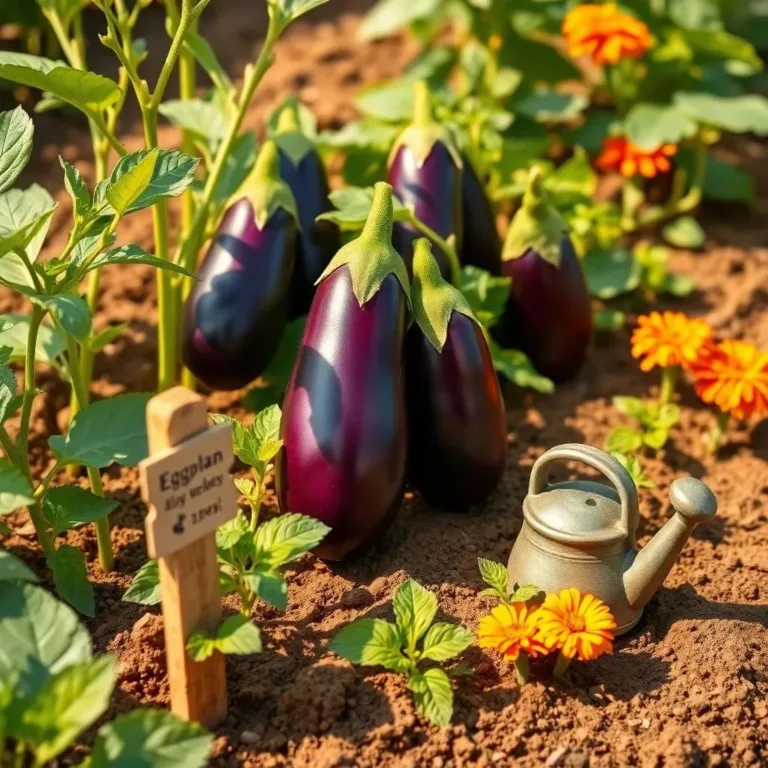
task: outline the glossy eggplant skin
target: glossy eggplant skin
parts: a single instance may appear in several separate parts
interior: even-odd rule
[[[291,280],[295,262],[296,226],[294,218],[284,209],[278,207],[261,230],[256,223],[252,204],[243,198],[229,208],[198,271],[198,279],[185,305],[182,335],[182,354],[184,363],[201,382],[214,389],[231,390],[243,387],[260,375],[275,353],[288,318]]]
[[[579,259],[568,236],[563,234],[560,244],[561,261],[559,269],[546,261],[536,251],[529,249],[521,257],[502,262],[502,275],[512,278],[511,293],[504,316],[499,326],[499,339],[505,346],[519,349],[528,355],[539,372],[557,381],[565,381],[575,376],[585,360],[592,336],[592,318],[590,298]]]
[[[409,480],[429,504],[440,508],[463,510],[485,500],[498,486],[504,471],[506,455],[506,413],[500,387],[482,331],[476,322],[454,310],[449,321],[447,339],[441,352],[436,349],[415,323],[406,334],[406,380],[409,446],[408,471]]]
[[[444,238],[455,235],[457,250],[461,245],[462,235],[461,172],[448,149],[438,140],[420,168],[412,150],[406,145],[402,145],[397,151],[389,168],[388,181],[403,204],[414,208],[416,217]],[[417,238],[422,236],[408,224],[396,223],[393,228],[392,244],[401,256],[410,275],[412,275],[413,245]],[[450,269],[448,259],[440,249],[435,247],[434,253],[444,277],[450,281]]]
[[[407,442],[402,353],[406,306],[404,293],[396,277],[391,274],[384,279],[377,293],[361,307],[354,294],[348,265],[340,266],[318,285],[283,406],[281,433],[284,443],[276,465],[276,485],[280,510],[313,516],[333,528],[314,552],[323,559],[338,560],[371,543],[388,527],[401,502],[405,479]]]
[[[340,230],[330,221],[316,221],[316,217],[331,210],[332,206],[329,199],[329,187],[325,168],[319,155],[313,150],[306,153],[295,166],[286,153],[281,150],[279,154],[279,170],[281,178],[290,188],[296,201],[301,229],[297,238],[296,261],[292,284],[291,318],[306,314],[309,310],[315,291],[315,283],[341,245]]]
[[[501,251],[502,245],[496,225],[494,212],[482,182],[468,159],[464,157],[461,176],[462,194],[463,239],[459,255],[461,265],[474,265],[494,275],[499,275],[501,268]]]

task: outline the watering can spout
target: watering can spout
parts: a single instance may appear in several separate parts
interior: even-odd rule
[[[694,478],[677,479],[672,485],[670,491],[670,500],[676,513],[639,553],[630,553],[631,563],[624,573],[623,580],[629,605],[634,609],[640,609],[647,603],[663,582],[696,525],[709,520],[716,514],[717,502],[713,493],[705,484]]]

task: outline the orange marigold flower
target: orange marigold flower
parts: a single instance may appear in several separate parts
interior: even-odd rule
[[[712,345],[698,358],[693,367],[696,393],[706,403],[715,405],[722,411],[742,420],[756,414],[761,416],[768,415],[768,353],[742,341],[727,340],[717,345]]]
[[[679,366],[689,369],[698,358],[705,346],[712,339],[712,330],[704,321],[687,317],[684,313],[666,312],[662,314],[655,312],[638,318],[638,325],[633,332],[631,339],[632,346],[631,353],[634,358],[642,358],[640,365],[641,370],[646,372],[657,366],[664,368]]]
[[[562,26],[562,31],[569,54],[573,57],[588,55],[596,65],[614,64],[623,58],[640,58],[651,47],[652,39],[649,29],[643,22],[630,15],[623,12],[613,3],[603,4],[580,4],[566,14]]]
[[[559,648],[561,655],[569,659],[576,657],[582,660],[592,660],[603,654],[613,650],[614,631],[617,627],[614,617],[605,603],[589,593],[583,597],[577,589],[571,588],[548,595],[540,609],[538,617],[539,637],[549,650]]]
[[[646,178],[654,178],[657,174],[670,172],[671,168],[670,158],[676,154],[677,146],[673,144],[663,144],[656,148],[651,150],[644,149],[635,145],[623,136],[607,137],[603,143],[603,149],[595,162],[596,167],[603,172],[618,172],[625,177],[630,178],[638,174]]]
[[[478,630],[478,643],[480,648],[492,648],[500,652],[510,661],[516,661],[520,653],[524,652],[532,657],[549,652],[538,640],[537,608],[530,609],[524,602],[508,605],[499,605],[492,610],[490,615],[481,618]]]

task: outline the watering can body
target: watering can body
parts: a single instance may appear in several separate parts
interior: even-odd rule
[[[616,620],[616,635],[629,631],[639,620],[645,605],[664,580],[696,524],[712,517],[716,510],[716,500],[708,487],[691,477],[673,482],[671,497],[676,514],[643,550],[637,549],[636,534],[639,518],[636,487],[627,471],[610,455],[589,446],[569,444],[551,449],[539,458],[532,469],[529,491],[523,505],[524,523],[510,555],[508,566],[510,584],[534,584],[548,593],[574,587],[584,594],[593,594],[608,604]],[[598,470],[612,482],[613,487],[590,481],[574,481],[549,485],[548,470],[551,462],[575,459]]]

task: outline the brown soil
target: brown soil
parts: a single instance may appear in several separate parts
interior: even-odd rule
[[[728,444],[717,460],[707,455],[702,441],[714,418],[687,390],[682,396],[682,420],[667,448],[645,463],[658,489],[641,492],[641,544],[657,531],[670,514],[668,490],[674,478],[690,474],[705,480],[719,497],[717,521],[695,533],[637,629],[617,642],[616,653],[589,664],[574,663],[562,685],[541,676],[520,690],[508,665],[475,647],[465,654],[477,673],[457,684],[455,725],[440,730],[417,717],[402,679],[381,670],[360,670],[325,653],[325,643],[341,625],[363,615],[389,617],[393,591],[408,574],[439,594],[442,615],[474,628],[489,605],[478,597],[477,555],[505,561],[521,523],[521,507],[532,462],[548,447],[573,440],[600,446],[617,419],[609,400],[615,394],[646,395],[655,378],[641,374],[629,356],[627,330],[599,339],[589,364],[577,379],[548,398],[509,390],[509,443],[507,471],[500,489],[484,508],[464,515],[441,513],[410,497],[380,546],[343,565],[329,566],[309,556],[289,569],[289,609],[283,614],[262,606],[254,612],[266,644],[262,655],[227,660],[230,715],[217,731],[212,766],[432,766],[740,766],[768,764],[768,421],[729,430]],[[719,332],[768,347],[768,253],[763,244],[768,198],[765,144],[744,140],[736,155],[757,173],[758,200],[753,212],[723,207],[705,210],[701,218],[709,236],[705,253],[678,253],[674,267],[695,272],[700,288],[695,297],[670,305],[707,318]],[[168,704],[160,612],[120,602],[121,595],[146,557],[142,529],[144,511],[134,470],[114,468],[105,473],[106,491],[121,504],[112,521],[118,569],[107,576],[90,566],[98,597],[98,616],[89,625],[97,651],[117,653],[121,669],[111,714],[141,705]],[[355,44],[356,17],[324,10],[287,34],[248,121],[255,127],[286,91],[295,91],[316,110],[323,127],[337,126],[353,115],[353,95],[358,85],[395,75],[411,50],[404,40],[363,47]],[[156,341],[153,273],[139,267],[106,272],[97,326],[127,321],[131,328],[98,359],[94,389],[99,396],[153,387]],[[57,153],[91,174],[89,141],[81,125],[49,113],[38,118],[37,151],[23,181],[38,181],[56,193],[61,205],[47,253],[55,255],[66,234],[68,203],[61,191]],[[257,47],[264,19],[252,20],[253,0],[233,0],[206,11],[206,34],[231,70],[238,72]],[[37,469],[44,469],[46,438],[66,420],[67,389],[50,373],[40,372],[31,446]],[[122,237],[152,249],[150,216],[144,214],[127,221]],[[45,571],[40,554],[30,539],[17,534],[2,543]],[[211,395],[209,407],[245,417],[238,395]],[[95,561],[95,537],[89,529],[68,536]],[[129,119],[123,127],[130,148],[140,145],[138,125]],[[162,48],[162,25],[156,16],[145,33]],[[18,303],[3,292],[0,310],[19,309]],[[173,131],[164,128],[160,143],[175,145]],[[335,2],[337,9],[359,9],[362,4]],[[92,57],[109,61],[93,45]]]

